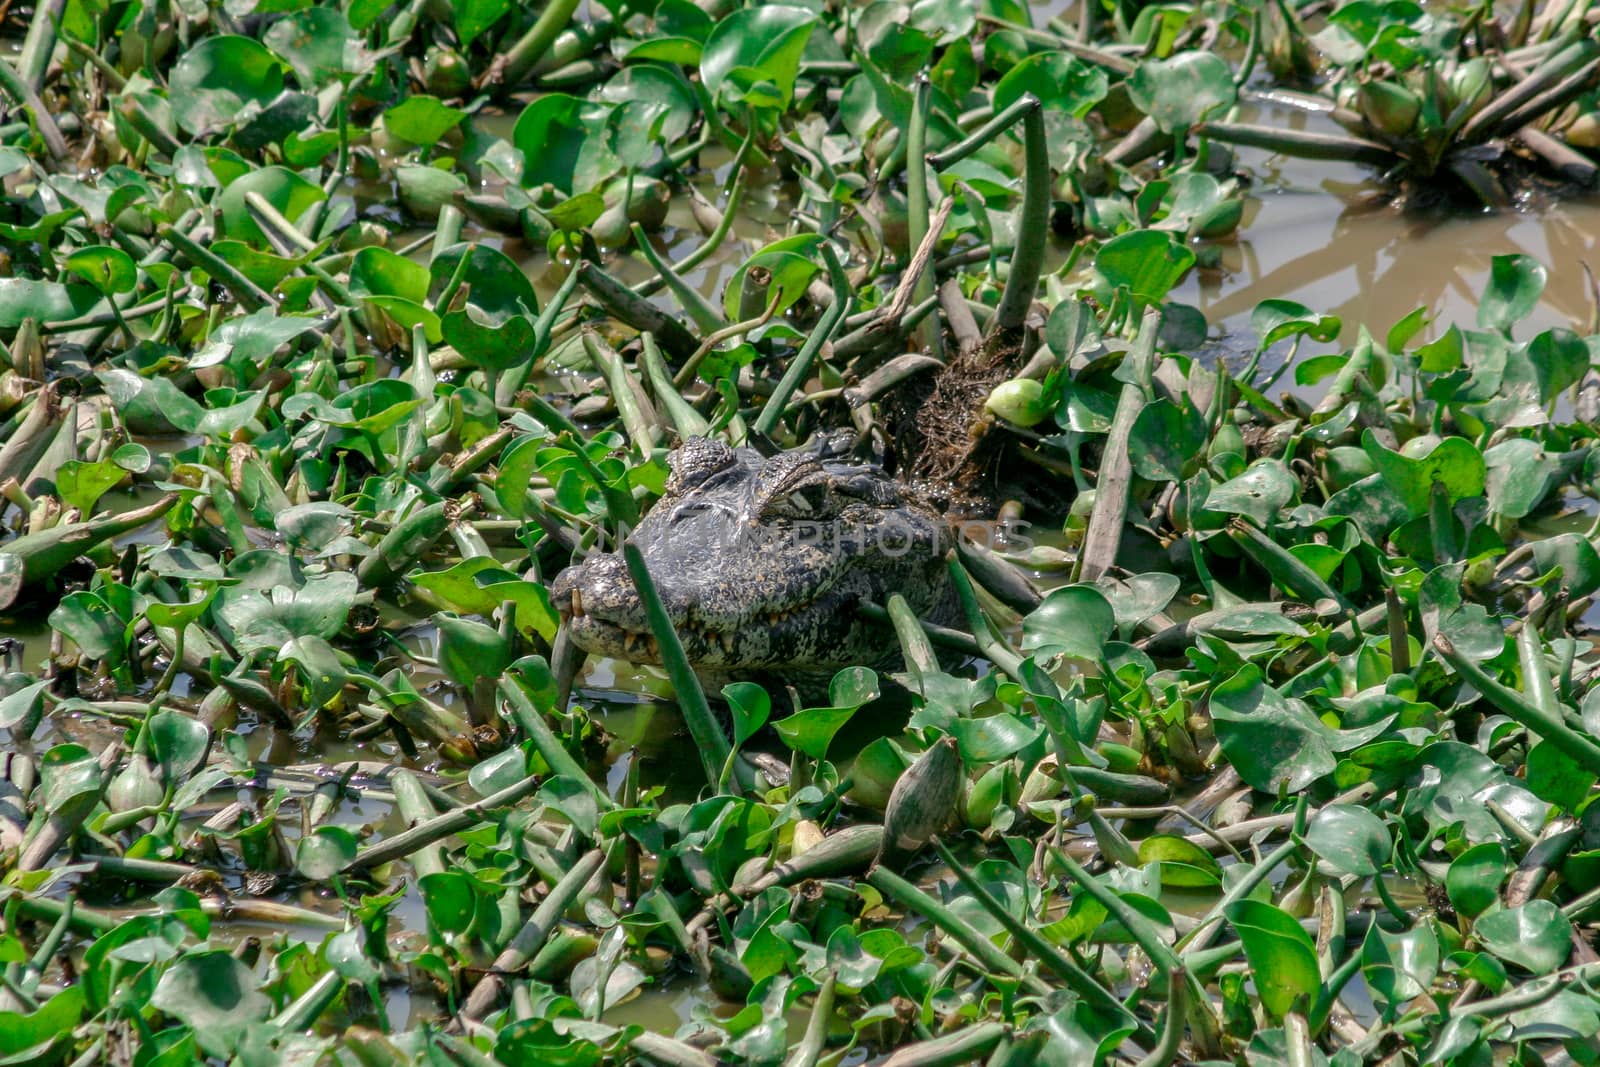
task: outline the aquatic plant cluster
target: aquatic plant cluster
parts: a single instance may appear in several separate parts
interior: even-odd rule
[[[1600,663],[1588,624],[1600,581],[1600,339],[1595,321],[1533,332],[1548,264],[1497,256],[1473,322],[1344,323],[1282,298],[1261,302],[1238,360],[1197,359],[1207,321],[1171,293],[1239,231],[1248,182],[1232,146],[1366,165],[1408,207],[1532,209],[1595,183],[1599,14],[1587,0],[1450,8],[1398,0],[1091,0],[1053,19],[1015,0],[748,3],[737,0],[404,0],[0,0],[0,612],[0,1064],[718,1065],[1596,1064],[1600,1023]],[[855,452],[958,517],[999,520],[943,559],[950,617],[918,619],[905,589],[850,608],[881,625],[882,654],[809,684],[802,668],[729,681],[695,673],[644,555],[625,538],[669,485],[669,451],[697,437],[777,452],[848,428]],[[646,612],[653,669],[584,662],[550,589],[558,572],[596,550],[620,552]],[[1303,110],[1304,129],[1251,121],[1262,102]]]

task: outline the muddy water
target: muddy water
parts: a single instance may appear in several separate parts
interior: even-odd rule
[[[1195,272],[1173,296],[1202,309],[1214,328],[1246,329],[1253,306],[1267,298],[1291,299],[1343,320],[1342,344],[1349,346],[1362,323],[1377,336],[1420,305],[1440,324],[1474,325],[1478,296],[1486,287],[1492,256],[1525,252],[1545,265],[1550,279],[1540,304],[1518,333],[1524,337],[1557,325],[1584,331],[1594,308],[1583,263],[1600,273],[1600,197],[1565,201],[1530,210],[1443,219],[1411,217],[1390,203],[1368,168],[1345,164],[1291,159],[1256,149],[1238,149],[1239,167],[1254,178],[1238,240],[1223,246],[1221,269]],[[1242,113],[1241,120],[1324,133],[1340,130],[1330,120],[1283,107],[1263,107]]]

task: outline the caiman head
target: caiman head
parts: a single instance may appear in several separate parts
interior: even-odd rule
[[[845,461],[828,442],[764,457],[756,451],[696,437],[668,455],[671,472],[663,495],[632,534],[691,664],[698,670],[715,675],[881,663],[897,649],[891,630],[860,617],[855,606],[865,598],[880,603],[898,591],[918,614],[940,614],[951,598],[944,556],[953,536],[943,517],[879,468]],[[557,576],[552,595],[577,646],[589,652],[644,663],[662,662],[643,607],[621,553],[592,555]]]

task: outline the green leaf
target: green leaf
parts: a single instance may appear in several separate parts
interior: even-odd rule
[[[252,971],[226,950],[191,953],[179,960],[162,975],[150,997],[150,1006],[188,1025],[201,1046],[211,1055],[228,1058],[245,1030],[251,1023],[265,1020],[273,1009],[272,1000],[257,989]]]
[[[513,658],[509,643],[495,628],[484,623],[440,612],[432,617],[438,633],[438,655],[440,667],[448,677],[463,686],[470,687],[480,678],[496,679],[505,672]]]
[[[498,323],[513,317],[537,315],[541,307],[532,283],[521,266],[499,249],[480,243],[463,243],[448,247],[434,256],[428,268],[432,284],[442,288],[460,271],[461,284],[469,288],[471,304]],[[552,218],[575,200],[593,199],[604,205],[598,194],[583,194],[559,205],[552,212]]]
[[[801,58],[816,21],[814,12],[802,8],[777,3],[739,9],[719,21],[705,43],[700,65],[701,81],[714,97],[737,73],[748,72],[742,81],[762,80],[775,85],[786,108],[791,98]]]
[[[837,672],[830,684],[829,695],[833,706],[802,709],[772,725],[788,746],[818,760],[823,759],[834,736],[864,704],[878,698],[879,691],[876,673],[867,667],[848,667]]]
[[[1499,330],[1509,335],[1513,325],[1531,314],[1544,290],[1547,278],[1545,267],[1531,256],[1518,253],[1499,255],[1492,257],[1489,283],[1479,303],[1477,321],[1480,328]]]
[[[1337,338],[1341,328],[1341,320],[1335,316],[1319,315],[1306,306],[1293,301],[1278,299],[1268,299],[1257,304],[1251,315],[1251,327],[1260,339],[1258,344],[1263,350],[1282,340],[1301,335],[1323,342],[1331,342]]]
[[[1508,873],[1508,855],[1504,844],[1497,841],[1486,841],[1468,848],[1452,861],[1446,873],[1445,886],[1450,902],[1459,914],[1468,918],[1476,918],[1500,901],[1500,888]]]
[[[631,63],[599,89],[600,98],[616,104],[631,103],[663,109],[659,119],[652,117],[650,123],[660,122],[657,138],[659,145],[670,145],[684,137],[698,117],[699,107],[693,92],[679,75],[659,63]],[[700,46],[693,41],[681,41],[677,46],[683,58],[666,62],[693,67],[700,63]],[[656,38],[638,47],[660,51],[672,46],[671,42]],[[661,15],[658,7],[658,27]]]
[[[492,26],[511,9],[511,0],[452,0],[452,21],[463,51],[481,34]]]
[[[1114,610],[1104,594],[1092,585],[1075,585],[1052,590],[1023,621],[1022,648],[1026,651],[1042,650],[1044,655],[1062,655],[1097,663],[1104,658],[1105,646],[1115,631],[1116,623]]]
[[[1549,458],[1538,441],[1519,436],[1500,441],[1482,455],[1487,468],[1485,486],[1490,510],[1508,518],[1522,518],[1532,513],[1545,500],[1560,478],[1561,467]]]
[[[300,874],[313,881],[327,881],[340,873],[358,853],[358,841],[350,830],[342,826],[331,824],[324,824],[317,827],[311,834],[301,838],[297,844],[295,865]]]
[[[132,257],[118,247],[106,245],[92,245],[77,250],[68,256],[62,264],[65,270],[82,279],[106,296],[131,292],[137,285],[138,268]]]
[[[292,66],[300,86],[308,91],[314,91],[346,74],[369,68],[371,64],[364,53],[346,16],[337,6],[308,7],[304,10],[294,12],[273,23],[263,36],[263,42]]]
[[[532,322],[524,316],[513,316],[499,321],[483,312],[475,303],[469,303],[462,309],[446,313],[441,320],[441,338],[474,366],[495,372],[504,371],[528,359],[536,343],[536,333]]]
[[[72,460],[62,464],[56,475],[56,487],[61,499],[77,509],[86,518],[92,514],[96,503],[103,494],[122,482],[128,472],[111,460],[103,460],[92,463]]]
[[[220,590],[214,611],[219,621],[232,631],[231,640],[241,652],[276,651],[293,638],[311,635],[330,640],[340,632],[354,603],[359,584],[355,574],[343,570],[309,575],[290,566],[285,557],[259,550],[239,556],[230,567],[230,576],[243,579],[240,585]]]
[[[1548,974],[1564,964],[1571,950],[1572,924],[1554,902],[1540,898],[1517,907],[1494,911],[1481,916],[1474,924],[1473,932],[1483,947],[1498,957],[1538,975]]]
[[[465,111],[444,104],[434,96],[420,94],[409,96],[400,104],[383,113],[384,127],[396,136],[417,145],[432,146],[466,117]]]
[[[128,623],[99,594],[85,590],[79,590],[65,596],[49,616],[50,626],[70,639],[91,659],[103,661],[113,667],[120,666],[126,659],[128,640]]]
[[[1203,505],[1206,510],[1247,516],[1264,529],[1270,526],[1280,510],[1290,504],[1296,491],[1297,481],[1280,459],[1264,458],[1258,460],[1237,477],[1212,488]]]
[[[1007,711],[998,714],[972,718],[955,719],[950,725],[950,733],[956,738],[963,762],[970,767],[979,767],[1005,760],[1037,740],[1044,732],[1044,727],[1035,719],[1024,719]]]
[[[264,397],[260,391],[231,395],[231,403],[204,406],[181,392],[170,377],[147,378],[129,370],[117,368],[97,372],[102,385],[117,407],[120,415],[131,431],[160,433],[176,431],[204,436],[227,436],[246,426],[254,419]]]
[[[822,240],[814,234],[799,234],[773,242],[749,258],[741,268],[733,273],[724,291],[724,309],[730,321],[739,320],[740,297],[745,275],[753,268],[763,268],[771,272],[771,280],[762,303],[763,309],[776,298],[778,304],[773,316],[781,316],[802,297],[812,280],[822,272],[821,266],[812,260]]]
[[[538,635],[546,641],[554,639],[559,620],[545,584],[526,581],[503,567],[497,560],[487,557],[472,557],[464,560],[446,570],[419,574],[413,579],[415,584],[437,596],[458,612],[489,616],[508,600],[514,604],[514,623],[519,632]]]
[[[327,198],[321,187],[285,167],[271,166],[244,174],[228,183],[217,200],[222,216],[226,234],[258,248],[270,248],[271,244],[252,216],[245,199],[246,193],[254,192],[259,194],[292,224],[311,206]]]
[[[1140,864],[1159,863],[1162,885],[1171,888],[1215,888],[1221,884],[1221,867],[1208,851],[1180,836],[1169,834],[1155,834],[1140,840],[1138,848],[1138,860]]]
[[[1188,402],[1180,406],[1164,397],[1145,404],[1134,424],[1128,443],[1129,456],[1135,472],[1141,477],[1154,481],[1182,481],[1186,466],[1200,458],[1207,440],[1204,416]]]
[[[152,753],[161,766],[165,782],[177,784],[193,775],[204,765],[211,743],[211,731],[206,724],[191,716],[175,710],[165,709],[150,716],[149,727]]]
[[[1311,820],[1306,833],[1306,843],[1317,856],[1336,873],[1372,877],[1388,867],[1393,843],[1382,819],[1366,808],[1350,805],[1327,805]]]
[[[1102,68],[1060,51],[1048,51],[1033,55],[1009,70],[994,88],[991,105],[997,113],[1030,92],[1046,107],[1065,111],[1081,119],[1106,97],[1109,86],[1108,76]]]
[[[373,246],[360,249],[352,259],[349,270],[350,293],[359,296],[394,296],[419,304],[426,301],[431,280],[429,270],[405,257],[381,247]]]
[[[1460,367],[1463,361],[1464,345],[1463,335],[1458,327],[1452,324],[1446,332],[1433,341],[1419,347],[1416,351],[1420,369],[1425,373],[1436,374],[1448,373]]]
[[[278,665],[293,664],[302,683],[308,691],[308,703],[317,708],[325,707],[341,693],[349,680],[348,673],[336,651],[325,638],[309,634],[293,638],[282,645],[277,654]]]
[[[43,1051],[56,1043],[57,1038],[65,1038],[70,1046],[71,1034],[83,1019],[86,1005],[86,985],[79,981],[60,990],[29,1014],[0,1010],[0,1056],[6,1057],[6,1063],[32,1064],[41,1067],[50,1061]],[[65,1048],[60,1054],[65,1058]]]
[[[477,901],[471,878],[464,871],[446,870],[426,874],[416,879],[431,929],[443,934],[464,934],[470,929],[477,909]]]
[[[208,36],[181,54],[169,77],[171,112],[181,128],[195,138],[233,127],[252,104],[256,110],[266,106],[283,91],[285,68],[282,62],[259,42],[239,35]]]
[[[1226,909],[1226,916],[1239,934],[1257,994],[1270,1016],[1278,1020],[1292,1010],[1301,998],[1314,1003],[1321,986],[1321,977],[1315,945],[1296,919],[1277,907],[1258,900],[1246,899],[1235,902]]]
[[[722,694],[729,706],[735,731],[735,746],[741,746],[759,731],[769,718],[771,711],[771,698],[763,687],[753,682],[734,682],[723,687]]]
[[[36,727],[43,710],[43,693],[53,682],[48,678],[42,681],[24,686],[0,699],[0,728],[13,732],[14,736],[28,738]]]
[[[1471,441],[1460,437],[1449,437],[1440,441],[1425,455],[1415,459],[1386,448],[1378,441],[1372,429],[1363,432],[1362,444],[1384,484],[1405,506],[1413,517],[1426,514],[1433,484],[1438,481],[1444,485],[1452,502],[1481,495],[1485,491],[1487,470],[1484,456]]]
[[[1148,60],[1141,63],[1128,80],[1128,91],[1133,103],[1155,121],[1164,133],[1184,132],[1205,119],[1215,117],[1233,106],[1237,93],[1232,71],[1226,61],[1210,51],[1187,51],[1166,60]]]
[[[87,285],[54,283],[21,278],[0,278],[0,328],[15,329],[30,317],[43,325],[78,318],[89,313],[103,299],[98,291]]]
[[[1392,1010],[1426,992],[1437,975],[1439,964],[1439,949],[1437,939],[1430,926],[1423,923],[1404,933],[1388,933],[1375,921],[1369,929],[1362,947],[1362,974],[1375,993],[1390,1005]]]
[[[1102,245],[1096,256],[1094,269],[1111,289],[1127,288],[1136,301],[1147,304],[1160,303],[1194,263],[1196,254],[1171,233],[1163,230],[1136,230],[1113,238]]]
[[[468,781],[477,795],[483,797],[491,795],[526,779],[529,772],[527,755],[521,747],[513,746],[474,765],[468,773]]]
[[[1512,350],[1503,389],[1520,385],[1526,376],[1532,379],[1531,386],[1542,406],[1550,406],[1563,392],[1581,382],[1590,368],[1591,358],[1588,344],[1576,334],[1567,329],[1551,329],[1540,333],[1522,349]]]
[[[523,110],[513,129],[512,143],[523,155],[522,186],[531,188],[548,183],[560,192],[570,195],[591,190],[620,170],[620,163],[611,152],[604,136],[604,121],[610,105],[591,103],[563,93],[549,93],[538,98]]]
[[[551,224],[561,231],[574,234],[591,226],[605,213],[605,198],[598,192],[592,190],[580,193],[561,202],[546,212]]]
[[[1246,783],[1263,792],[1276,794],[1280,789],[1295,794],[1336,768],[1329,729],[1301,700],[1287,698],[1265,684],[1259,667],[1247,663],[1212,691],[1211,706],[1217,738],[1225,756]]]
[[[56,745],[48,750],[40,763],[40,802],[47,813],[58,814],[79,807],[85,802],[92,803],[99,798],[104,781],[104,777],[93,755],[81,746],[69,743]]]

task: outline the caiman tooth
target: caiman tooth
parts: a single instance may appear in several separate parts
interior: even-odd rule
[[[883,840],[875,864],[897,871],[950,822],[955,813],[962,779],[962,765],[954,738],[946,736],[922,754],[898,779],[890,795],[885,812]]]
[[[580,617],[584,614],[581,597],[581,589],[575,584],[571,590],[570,599],[570,615],[575,618]]]
[[[725,654],[731,657],[735,651],[735,639],[732,631],[720,633],[719,639]]]

